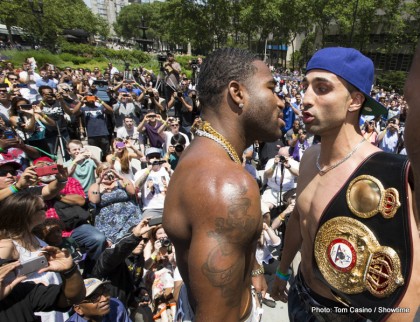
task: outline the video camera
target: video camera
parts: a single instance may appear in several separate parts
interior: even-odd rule
[[[166,55],[158,54],[157,57],[159,63],[162,63],[166,61],[167,60],[167,56]]]
[[[190,65],[193,70],[194,70],[198,68],[198,60],[196,59],[192,59]]]

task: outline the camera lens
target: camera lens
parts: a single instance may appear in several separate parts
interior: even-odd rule
[[[171,245],[171,241],[167,238],[161,238],[160,240],[161,244],[163,247],[167,247]]]
[[[180,144],[176,144],[178,145],[175,145],[175,151],[178,152],[183,152],[184,148],[184,146]]]
[[[287,159],[283,156],[280,156],[280,162],[285,162],[286,160]]]

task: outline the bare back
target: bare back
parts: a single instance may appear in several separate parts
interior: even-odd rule
[[[250,310],[250,277],[252,258],[255,254],[256,243],[262,228],[262,221],[258,186],[253,178],[239,165],[234,163],[218,144],[206,138],[195,138],[183,155],[171,180],[166,198],[164,213],[164,228],[175,246],[178,266],[189,293],[189,300],[198,321],[204,318],[208,321],[238,321],[247,316]]]
[[[370,144],[366,143],[352,157],[340,166],[323,175],[318,175],[318,170],[315,165],[320,146],[314,146],[306,152],[301,164],[298,185],[296,209],[299,215],[299,221],[302,238],[302,242],[301,249],[302,259],[300,267],[306,282],[311,289],[324,297],[336,300],[328,287],[315,276],[313,268],[314,263],[312,261],[314,249],[314,241],[320,219],[324,211],[339,190],[340,191],[345,183],[357,167],[370,155],[380,150]],[[412,320],[417,309],[418,304],[420,281],[416,269],[420,264],[419,250],[420,243],[414,218],[412,211],[410,212],[411,220],[412,235],[414,247],[413,252],[414,256],[413,261],[413,272],[411,280],[406,282],[410,284],[406,293],[399,307],[410,308],[410,313],[404,317],[401,313],[392,315],[388,321],[392,321],[403,317],[408,320]],[[410,197],[410,209],[412,209],[411,204],[411,194]],[[385,164],[384,171],[387,171]]]

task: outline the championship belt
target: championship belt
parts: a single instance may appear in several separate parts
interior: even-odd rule
[[[403,296],[412,271],[412,245],[407,193],[408,162],[406,158],[398,155],[380,152],[372,155],[360,166],[330,203],[321,217],[314,244],[315,273],[332,291],[338,301],[357,308],[367,308],[362,315],[374,321],[383,319],[386,314],[373,308],[379,307],[396,307]]]
[[[400,286],[404,284],[404,280],[401,274],[401,263],[398,255],[395,250],[389,247],[380,245],[375,236],[369,228],[361,223],[357,220],[346,217],[335,217],[324,224],[319,230],[316,236],[314,250],[316,262],[322,274],[328,283],[336,289],[347,294],[357,294],[367,290],[375,297],[383,298],[391,294]]]

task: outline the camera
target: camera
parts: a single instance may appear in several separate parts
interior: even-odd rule
[[[11,139],[15,138],[15,133],[11,130],[7,130],[3,132],[4,138],[7,139]]]
[[[166,61],[167,60],[167,56],[165,55],[160,54],[158,55],[157,56],[158,62],[162,63]]]
[[[183,152],[184,150],[184,146],[180,144],[176,144],[178,145],[175,145],[175,151],[178,152]]]
[[[182,97],[183,94],[182,91],[177,91],[177,95],[178,97]]]
[[[280,156],[279,160],[280,160],[281,163],[283,163],[287,161],[285,157],[284,156]]]
[[[164,238],[160,238],[159,241],[160,241],[162,246],[165,247],[169,247],[171,245],[171,241],[167,238],[163,237]]]
[[[140,298],[140,302],[148,302],[150,301],[150,297],[147,293],[146,295],[144,295]]]
[[[46,163],[48,164],[41,166],[33,168],[39,178],[40,177],[52,175],[57,174],[59,173],[58,169],[57,164],[53,163]]]
[[[129,71],[130,69],[130,64],[129,63],[125,63],[125,71]]]
[[[113,173],[112,172],[108,172],[107,175],[107,179],[111,181],[115,179],[115,177]]]
[[[153,167],[154,166],[160,165],[166,163],[166,161],[164,160],[158,160],[160,161],[155,161],[151,163]]]

